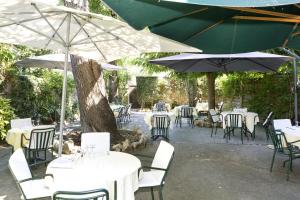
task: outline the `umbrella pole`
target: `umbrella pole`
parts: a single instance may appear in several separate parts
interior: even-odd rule
[[[70,25],[71,15],[69,12],[68,17],[68,22],[66,40],[65,54],[64,73],[63,86],[62,95],[61,112],[60,123],[60,127],[59,144],[58,153],[58,157],[60,157],[62,153],[63,143],[63,133],[65,116],[66,100],[67,79],[67,70],[69,54],[69,43],[70,29]]]

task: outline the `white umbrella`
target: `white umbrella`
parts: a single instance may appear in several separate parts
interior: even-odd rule
[[[62,149],[63,121],[64,123],[67,73],[68,57],[70,53],[98,60],[111,61],[125,56],[137,54],[143,52],[172,51],[179,51],[194,52],[199,50],[182,45],[176,42],[152,35],[151,33],[143,31],[139,32],[131,28],[126,24],[110,17],[80,11],[60,6],[49,5],[35,1],[25,0],[0,0],[0,42],[6,43],[26,45],[33,47],[51,49],[65,54],[63,92],[60,125],[60,137],[59,156],[61,155]]]
[[[64,54],[45,54],[47,55],[36,56],[30,57],[16,62],[15,64],[19,67],[24,67],[29,68],[33,67],[44,68],[64,70],[65,56]],[[114,65],[106,63],[101,63],[101,67],[105,70],[111,71],[126,70],[126,68],[124,67]],[[70,62],[71,64],[70,58],[71,57],[68,58],[68,63],[67,70],[71,72]]]

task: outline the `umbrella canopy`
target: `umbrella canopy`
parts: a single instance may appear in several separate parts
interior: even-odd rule
[[[24,59],[15,63],[19,67],[28,67],[28,68],[32,67],[45,68],[54,69],[58,69],[62,70],[64,69],[65,55],[63,54],[45,54],[47,55],[35,56]],[[126,70],[126,68],[106,63],[101,63],[101,67],[105,70],[111,71]],[[68,61],[68,65],[67,70],[70,71],[71,71],[70,62],[71,64],[70,58],[69,56]]]
[[[270,0],[226,0],[227,1],[222,0],[163,0],[166,1],[177,2],[181,3],[194,4],[204,5],[217,6],[223,6],[242,7],[261,7],[274,6],[283,5],[296,4],[300,2],[299,0],[276,0],[278,1]]]
[[[164,1],[140,0],[124,0],[120,1],[110,0],[102,0],[121,17],[136,29],[140,30],[146,27],[152,32],[157,34],[201,49],[206,53],[238,53],[264,50],[279,47],[299,48],[300,44],[300,36],[299,38],[300,29],[298,26],[300,19],[299,13],[300,9],[298,5],[291,5],[271,7],[253,8],[229,7],[238,5],[232,3],[238,1],[222,1],[224,6],[230,6],[228,7],[222,7],[186,4]],[[256,1],[243,1],[253,6],[258,2],[271,2],[269,1]],[[281,1],[272,1],[274,5],[281,5]],[[214,0],[210,4],[219,5]]]
[[[251,53],[229,54],[183,54],[161,58],[149,61],[151,63],[166,66],[179,72],[219,72],[242,71],[262,71],[260,72],[275,71],[283,64],[293,59],[291,57],[273,54],[258,52],[249,52]]]
[[[0,0],[0,42],[7,43],[25,45],[33,47],[50,49],[61,52],[65,54],[63,87],[60,125],[59,156],[62,152],[63,126],[65,117],[67,76],[67,70],[69,53],[104,61],[109,61],[129,55],[135,55],[142,52],[163,51],[200,51],[167,39],[155,37],[150,33],[145,31],[139,32],[135,31],[126,24],[110,17],[80,11],[60,6],[54,6],[28,0]]]

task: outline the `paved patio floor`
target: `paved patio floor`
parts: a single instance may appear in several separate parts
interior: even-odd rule
[[[170,131],[170,141],[175,147],[175,158],[168,175],[163,193],[164,199],[173,200],[260,200],[291,200],[300,199],[300,161],[295,160],[294,165],[294,170],[290,177],[290,181],[286,181],[286,170],[282,167],[282,163],[285,158],[279,155],[276,157],[273,172],[269,172],[270,163],[273,151],[267,147],[267,144],[264,131],[258,127],[257,132],[257,136],[255,141],[246,141],[242,146],[238,133],[228,144],[223,138],[223,132],[220,128],[216,136],[210,137],[210,128],[204,128],[183,126],[182,128],[175,128]],[[19,199],[20,195],[18,190],[7,167],[7,161],[10,155],[10,149],[2,147],[0,150],[0,199],[11,200],[15,200]],[[130,129],[137,128],[145,132],[149,133],[148,128],[143,119],[143,113],[134,113],[130,124],[124,127]],[[154,155],[160,141],[149,142],[146,148],[135,152],[141,154]],[[137,200],[147,200],[152,198],[149,192],[139,192],[135,195]],[[41,167],[33,172],[42,174],[45,168]]]

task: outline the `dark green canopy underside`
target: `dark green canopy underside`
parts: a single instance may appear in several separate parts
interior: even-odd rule
[[[292,34],[300,30],[295,23],[260,21],[233,19],[234,16],[242,16],[269,17],[268,16],[244,12],[221,7],[204,6],[163,1],[159,2],[151,0],[103,0],[110,7],[122,18],[134,28],[140,30],[146,27],[152,32],[166,37],[192,46],[203,50],[204,53],[235,53],[264,50],[283,46],[293,48],[299,49],[300,45],[300,40],[298,36],[292,37]],[[269,7],[262,9],[270,11],[293,14],[298,15],[300,12],[300,8],[293,5]]]

